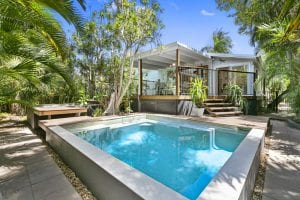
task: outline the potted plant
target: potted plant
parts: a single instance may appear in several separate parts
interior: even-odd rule
[[[191,115],[196,116],[203,116],[204,110],[203,102],[207,99],[207,88],[204,84],[203,80],[198,78],[195,78],[191,83],[189,91],[193,104]]]

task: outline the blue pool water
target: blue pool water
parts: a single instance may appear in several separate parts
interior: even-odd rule
[[[188,127],[178,125],[178,123],[163,123],[144,122],[136,124],[113,128],[104,128],[95,130],[83,131],[76,133],[76,135],[115,157],[185,196],[190,199],[196,199],[199,195],[228,159],[246,135],[247,131],[218,127],[213,128],[205,127]]]

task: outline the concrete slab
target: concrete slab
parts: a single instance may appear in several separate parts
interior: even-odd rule
[[[40,139],[25,126],[14,121],[2,121],[0,124],[0,200],[5,199],[20,199],[24,200],[39,199],[82,199],[71,184],[62,173],[62,172],[48,153],[45,146]]]
[[[27,169],[31,183],[34,184],[44,180],[46,180],[52,177],[57,175],[62,174],[62,172],[59,168],[53,161],[53,160],[48,159],[50,160],[48,160],[30,165],[27,166]]]
[[[68,181],[64,175],[62,174],[58,174],[60,175],[53,176],[50,178],[33,185],[32,186],[34,197],[36,199],[42,200],[43,199],[51,199],[60,200],[58,199],[65,200],[80,200],[81,198],[78,194],[74,193],[74,189],[71,184],[66,184]]]
[[[272,134],[270,137],[270,145],[269,156],[267,162],[267,167],[266,172],[265,183],[263,193],[263,200],[267,200],[271,199],[278,200],[289,199],[293,200],[300,199],[300,136],[300,130],[289,127],[286,122],[280,121],[272,120],[272,125],[273,127]]]
[[[265,129],[267,126],[268,121],[269,117],[260,116],[242,115],[238,116],[226,117],[213,117],[207,116],[199,117],[195,117],[180,115],[179,115],[154,114],[157,116],[163,116],[170,117],[170,116],[181,119],[189,119],[198,121],[203,122],[214,123],[226,125],[236,126],[250,128]],[[91,122],[100,121],[117,118],[120,118],[120,116],[109,116],[93,117],[83,116],[81,117],[65,118],[59,119],[45,120],[41,120],[39,121],[39,125],[42,129],[46,130],[46,127],[56,126],[60,126],[70,124],[82,122]],[[128,115],[133,117],[138,116],[142,116],[148,113],[133,113],[133,114]],[[125,118],[129,116],[123,116]],[[150,114],[154,115],[153,113]]]
[[[29,200],[33,199],[32,190],[30,185],[19,189],[15,189],[13,188],[2,190],[1,188],[0,199],[9,200]]]

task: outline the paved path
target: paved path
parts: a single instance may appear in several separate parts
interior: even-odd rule
[[[35,135],[24,125],[13,121],[7,121],[3,122],[0,122],[0,200],[13,199],[31,200],[32,199],[66,200],[81,199],[79,195],[50,156],[41,140]]]
[[[263,200],[300,200],[300,130],[288,127],[287,122],[272,120],[273,129],[272,134],[270,140],[270,145],[269,156],[267,162],[267,167],[266,172],[265,183],[263,193]]]

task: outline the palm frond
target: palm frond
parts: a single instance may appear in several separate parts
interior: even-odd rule
[[[48,0],[34,0],[39,4],[43,5],[48,8],[56,12],[62,16],[67,22],[74,24],[74,25],[78,31],[82,31],[84,26],[84,22],[83,18],[80,13],[75,6],[75,2],[70,0],[66,1]],[[84,10],[86,8],[85,5],[85,1],[83,0],[77,0],[77,1],[81,6]]]
[[[33,29],[43,35],[47,39],[49,43],[56,52],[63,57],[66,55],[67,43],[65,34],[62,28],[55,18],[54,18],[52,14],[47,11],[40,6],[34,4],[30,7],[12,0],[8,0],[4,1],[1,1],[0,6],[0,30],[8,32],[16,30],[25,31],[29,29]]]

